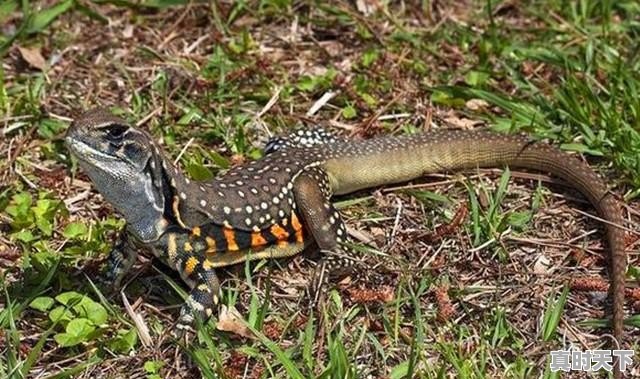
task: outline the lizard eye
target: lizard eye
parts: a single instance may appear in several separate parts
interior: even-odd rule
[[[116,124],[111,124],[106,131],[106,137],[112,142],[116,143],[120,143],[122,140],[125,132],[127,131],[128,127],[124,125]]]

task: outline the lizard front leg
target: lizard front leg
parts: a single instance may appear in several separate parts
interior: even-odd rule
[[[184,281],[192,289],[181,309],[177,327],[177,334],[181,334],[185,330],[190,329],[194,324],[196,317],[205,323],[210,317],[219,301],[220,289],[220,284],[216,274],[214,268],[207,264],[206,253],[206,247],[202,240],[184,232],[169,232],[163,238],[163,247],[167,263],[178,271]]]
[[[195,276],[192,289],[187,299],[181,308],[180,315],[177,326],[178,330],[186,330],[193,326],[197,316],[204,323],[212,316],[214,309],[219,304],[220,284],[214,269],[206,270],[201,268]]]
[[[346,241],[347,234],[345,225],[340,215],[330,201],[331,191],[326,173],[318,168],[312,168],[299,175],[294,182],[294,193],[297,209],[318,246],[322,256],[315,270],[313,279],[309,288],[309,294],[312,305],[317,304],[324,284],[332,277],[341,276],[352,270],[354,265],[357,261],[341,244]]]
[[[102,280],[103,283],[112,290],[118,289],[120,287],[122,280],[126,274],[131,268],[137,259],[138,251],[134,245],[130,234],[125,228],[121,233],[114,247],[108,255],[105,271]]]

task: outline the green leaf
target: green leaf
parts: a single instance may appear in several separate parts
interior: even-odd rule
[[[35,205],[32,209],[35,216],[35,222],[37,227],[41,230],[43,234],[47,236],[51,236],[53,229],[53,222],[55,214],[59,207],[61,203],[60,201],[48,199],[38,199]]]
[[[48,139],[52,139],[61,132],[66,129],[66,124],[58,120],[52,119],[45,119],[40,122],[38,129],[38,134],[42,137]]]
[[[206,349],[195,349],[187,350],[188,355],[191,360],[200,370],[201,378],[204,379],[217,379],[221,378],[210,366],[211,364],[210,357]],[[146,379],[163,379],[157,374],[148,374]],[[223,366],[219,363],[217,363],[218,368],[219,367]],[[221,360],[217,357],[216,360],[218,362]]]
[[[68,347],[76,345],[89,339],[90,335],[94,332],[96,328],[90,320],[85,318],[75,318],[68,323],[65,329],[66,332],[55,335],[54,338],[61,347]]]
[[[640,279],[640,268],[636,267],[637,266],[630,265],[628,268],[628,273],[630,276],[631,277],[638,279]]]
[[[108,314],[106,310],[100,303],[96,302],[86,296],[78,305],[74,306],[74,310],[77,311],[79,316],[85,317],[92,321],[94,325],[98,326],[106,324],[108,318]]]
[[[45,236],[51,236],[53,231],[53,225],[51,221],[47,219],[43,218],[36,218],[36,225]]]
[[[361,60],[363,68],[364,67],[368,67],[374,62],[378,59],[379,55],[378,51],[373,49],[369,50],[367,50],[363,55]]]
[[[306,75],[302,77],[301,77],[298,83],[297,84],[297,88],[303,91],[305,91],[309,92],[315,89],[317,83],[314,79],[313,77]]]
[[[30,307],[40,311],[44,312],[48,310],[53,306],[55,302],[53,298],[44,296],[42,296],[34,299],[29,305]]]
[[[10,215],[15,218],[23,218],[27,217],[30,213],[32,202],[32,198],[30,194],[26,192],[22,192],[14,195],[11,201],[11,205],[6,208],[6,212]]]
[[[51,7],[43,10],[34,15],[31,19],[28,27],[26,31],[28,33],[36,33],[41,31],[45,28],[59,16],[69,10],[74,4],[74,0],[64,0]]]
[[[71,335],[81,338],[85,338],[96,329],[91,320],[84,318],[75,318],[68,323],[66,328],[66,332]]]
[[[18,240],[25,243],[29,243],[35,240],[36,238],[31,231],[27,230],[22,230],[18,232],[13,234],[13,237]]]
[[[71,306],[76,304],[80,301],[81,301],[84,296],[74,291],[70,291],[59,294],[55,297],[56,301],[57,301],[62,304],[67,306]]]
[[[49,270],[56,266],[59,259],[59,255],[49,250],[39,251],[36,253],[31,255],[32,260],[31,262],[35,268],[40,272],[49,272]]]
[[[33,208],[34,214],[37,216],[45,216],[51,214],[51,212],[55,210],[59,202],[54,200],[48,199],[40,199],[36,201],[36,205]]]
[[[376,106],[378,101],[372,96],[370,94],[366,93],[361,93],[360,95],[367,105],[371,107],[375,107]]]
[[[57,322],[66,322],[71,320],[74,316],[73,312],[64,306],[58,306],[50,311],[49,314],[49,318],[52,322],[56,323]]]
[[[351,105],[348,105],[342,109],[342,116],[346,119],[351,119],[356,117],[357,116],[357,112],[355,108]]]
[[[85,224],[77,222],[75,222],[67,225],[62,233],[65,238],[72,239],[85,235],[88,231],[88,227]]]
[[[489,78],[490,77],[488,73],[476,71],[469,71],[465,77],[465,82],[469,85],[473,87],[475,87],[483,85]]]
[[[440,90],[434,90],[431,95],[431,101],[436,104],[440,104],[450,106],[456,106],[460,107],[465,105],[465,100],[461,98],[454,97],[451,93]]]
[[[132,329],[132,330],[125,331],[119,330],[117,335],[114,339],[109,342],[109,348],[117,352],[125,354],[129,352],[134,349],[137,343],[138,339],[136,331]]]
[[[390,375],[390,379],[400,379],[405,378],[408,374],[409,365],[410,361],[405,361],[401,363],[400,363],[394,367],[391,371]]]
[[[160,369],[163,367],[164,363],[160,361],[146,361],[143,366],[145,371],[150,374],[155,374],[159,373]]]
[[[333,69],[329,69],[327,72],[322,75],[312,76],[306,75],[300,78],[296,86],[300,91],[310,92],[323,89],[329,87],[333,80],[337,74],[337,71]]]
[[[531,219],[531,213],[529,212],[512,212],[507,216],[507,220],[508,224],[516,228],[521,228],[527,225]]]
[[[59,333],[54,336],[55,341],[57,342],[59,346],[64,347],[70,347],[78,344],[82,342],[82,339],[76,336],[71,335],[67,333]]]

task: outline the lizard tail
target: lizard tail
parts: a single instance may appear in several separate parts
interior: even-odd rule
[[[406,137],[391,137],[367,140],[354,145],[334,148],[332,154],[335,159],[328,159],[326,164],[332,186],[336,194],[348,193],[360,189],[415,179],[429,173],[480,167],[498,167],[509,166],[547,172],[565,180],[583,194],[593,205],[604,222],[610,255],[610,294],[613,305],[613,335],[621,345],[623,334],[623,314],[626,261],[624,231],[620,227],[623,222],[619,203],[609,191],[605,183],[588,164],[550,145],[532,141],[524,136],[499,134],[485,131],[442,130]]]

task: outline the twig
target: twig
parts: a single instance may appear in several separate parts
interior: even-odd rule
[[[332,91],[328,91],[323,94],[310,108],[307,112],[305,116],[312,116],[316,113],[332,99],[336,94],[336,93]]]

